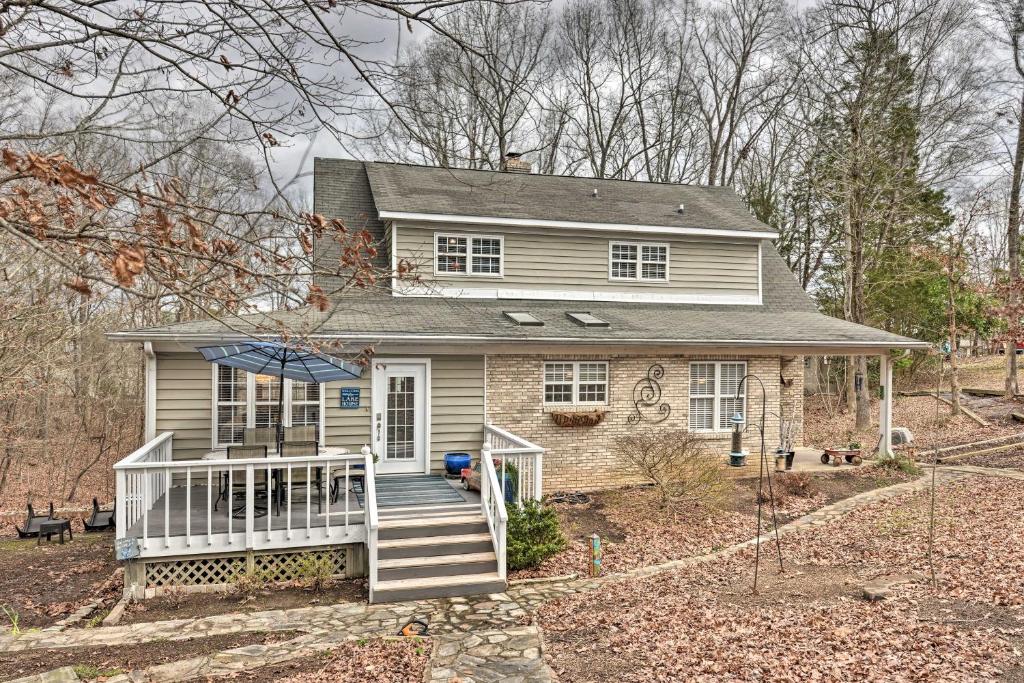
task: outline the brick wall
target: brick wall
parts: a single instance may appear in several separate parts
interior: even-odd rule
[[[782,392],[780,377],[802,372],[802,360],[787,360],[784,367],[780,357],[756,357],[738,358],[701,356],[619,357],[572,355],[545,356],[489,355],[487,359],[486,384],[487,418],[493,423],[548,449],[544,459],[544,491],[603,488],[635,482],[636,478],[621,466],[614,447],[616,437],[651,428],[688,428],[689,362],[699,360],[746,360],[747,371],[764,381],[768,416],[765,423],[766,444],[772,451],[778,443],[780,408],[802,410],[802,379],[796,380]],[[597,426],[568,428],[556,426],[548,413],[561,408],[546,408],[543,403],[543,365],[546,360],[600,360],[609,362],[609,403],[604,421]],[[655,363],[662,365],[665,371],[659,382],[662,402],[672,407],[669,416],[662,422],[653,426],[650,420],[658,419],[657,406],[642,408],[643,419],[632,425],[627,419],[634,413],[633,393],[636,383],[647,376],[648,368]],[[747,390],[748,423],[760,420],[762,400],[760,386],[755,380]],[[724,458],[730,447],[730,434],[707,436],[708,441]],[[759,440],[755,428],[749,428],[744,439],[745,448],[753,452],[758,448]]]

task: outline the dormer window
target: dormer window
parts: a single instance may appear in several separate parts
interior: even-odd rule
[[[480,235],[461,233],[436,233],[435,238],[435,270],[438,275],[467,275],[501,277],[503,272],[503,238],[499,236]]]
[[[668,267],[669,245],[665,243],[633,242],[623,242],[611,241],[609,245],[609,280],[652,282],[668,282]]]

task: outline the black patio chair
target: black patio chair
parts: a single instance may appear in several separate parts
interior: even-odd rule
[[[263,517],[269,513],[270,489],[271,482],[267,478],[267,470],[262,467],[254,468],[254,483],[256,500],[252,501],[255,517]],[[244,445],[240,446],[227,446],[227,459],[240,459],[267,458],[268,450],[266,445]],[[246,487],[245,476],[233,476],[233,492],[241,489],[242,493],[241,498],[242,502],[237,504],[231,512],[234,518],[244,518],[246,514],[246,505],[250,503],[244,500],[244,492]],[[258,504],[259,498],[263,498],[263,505]]]
[[[296,457],[309,458],[318,456],[318,444],[314,441],[301,441],[297,442],[283,442],[281,449],[281,458]],[[320,467],[315,465],[310,468],[309,486],[316,488],[318,514],[322,512],[323,480],[323,474]],[[292,469],[291,482],[291,489],[305,489],[307,485],[306,467],[296,467]],[[287,477],[283,472],[279,477],[279,504],[284,501],[285,491],[288,487]]]
[[[92,501],[93,510],[88,518],[83,518],[84,528],[86,532],[99,532],[115,528],[116,523],[115,518],[115,511],[116,505],[109,510],[102,510],[95,496]]]
[[[55,520],[53,504],[51,501],[47,515],[39,515],[35,513],[31,502],[27,506],[27,516],[22,529],[16,524],[14,525],[20,539],[38,537],[41,523]]]

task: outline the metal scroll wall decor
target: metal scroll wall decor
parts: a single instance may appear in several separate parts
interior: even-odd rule
[[[635,411],[627,418],[627,424],[637,424],[643,420],[653,424],[661,423],[668,418],[671,412],[671,405],[662,401],[662,391],[659,381],[663,379],[665,371],[661,364],[652,364],[648,369],[645,377],[639,380],[634,387],[632,397]]]

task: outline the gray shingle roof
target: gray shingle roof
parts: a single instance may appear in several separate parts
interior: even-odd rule
[[[365,167],[375,203],[380,211],[631,225],[763,232],[773,230],[752,216],[732,188],[583,178],[574,177],[441,168],[367,161]],[[677,211],[680,204],[685,206],[682,215]],[[591,196],[595,188],[598,197]]]
[[[199,321],[151,328],[112,335],[127,339],[157,339],[172,335],[180,337],[238,336],[252,325],[274,328],[280,321],[294,331],[368,341],[404,338],[461,337],[469,341],[523,341],[640,343],[655,344],[662,342],[683,345],[775,343],[779,344],[826,343],[835,345],[913,347],[924,343],[882,331],[832,318],[818,313],[774,248],[766,241],[763,249],[764,299],[762,306],[684,305],[522,300],[458,300],[435,298],[370,297],[339,300],[331,311],[323,315],[307,310],[253,316],[233,323],[234,331],[217,321]],[[565,313],[584,310],[609,323],[609,327],[583,327],[571,321]],[[505,316],[504,311],[528,311],[545,322],[542,327],[518,326]]]

